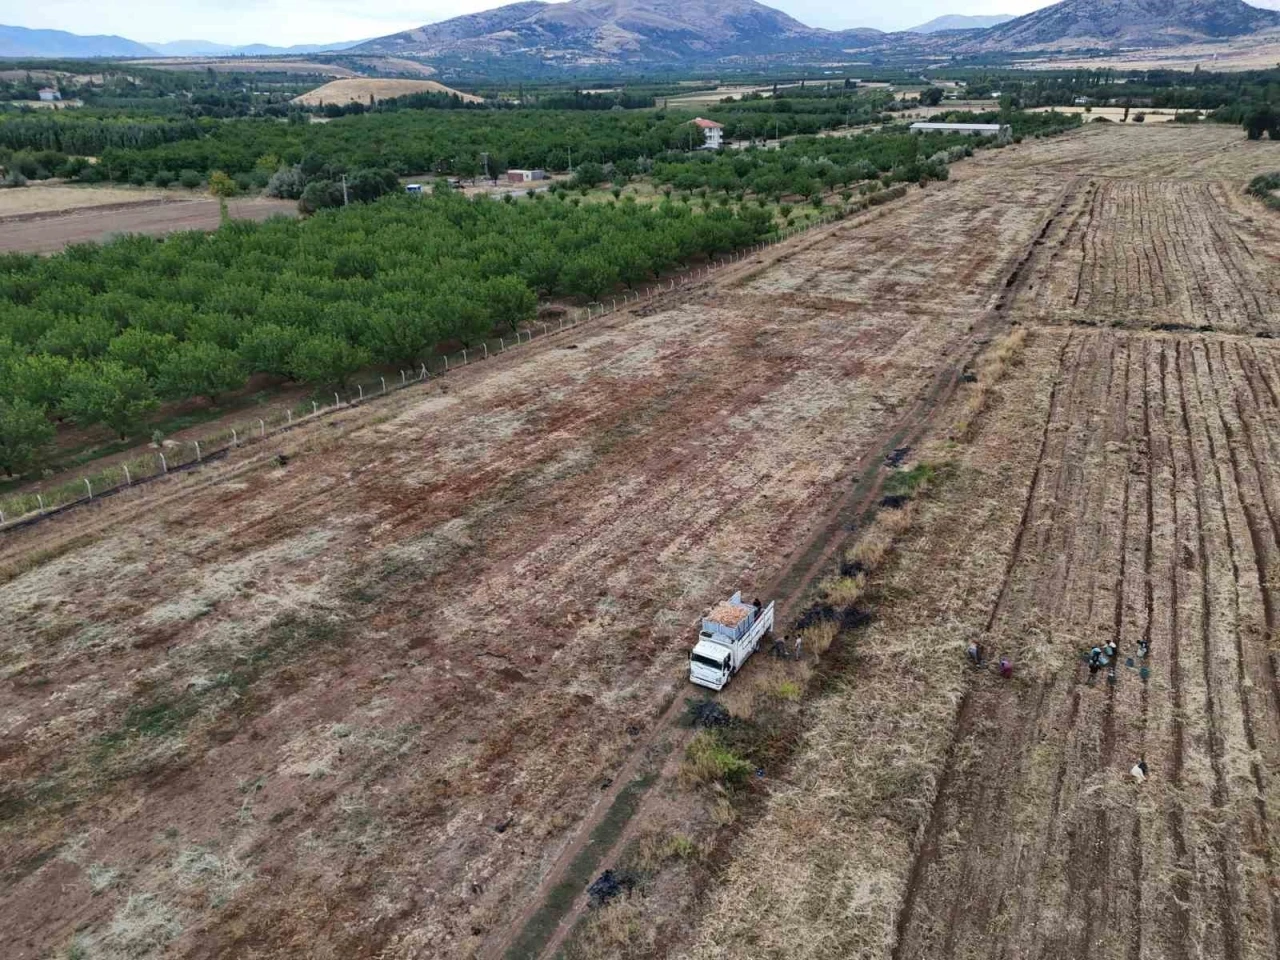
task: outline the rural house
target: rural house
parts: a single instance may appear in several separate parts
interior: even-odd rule
[[[705,118],[698,117],[690,122],[702,130],[704,134],[704,140],[703,149],[719,149],[722,145],[722,124]]]
[[[60,101],[62,98],[60,93],[57,89],[50,87],[43,87],[38,92],[39,100],[47,102]]]
[[[546,179],[545,171],[538,169],[509,169],[506,175],[509,182],[516,183],[521,183],[537,181]]]

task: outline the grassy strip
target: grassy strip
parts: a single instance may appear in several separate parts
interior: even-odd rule
[[[1269,208],[1276,211],[1280,211],[1280,193],[1280,171],[1262,174],[1252,179],[1246,189],[1246,193],[1258,198]]]
[[[526,924],[515,941],[504,955],[509,960],[525,960],[539,955],[554,933],[562,918],[571,908],[578,895],[590,882],[602,858],[613,846],[634,814],[644,793],[657,777],[655,772],[632,780],[619,793],[605,816],[592,831],[587,843],[570,864],[565,876],[549,893],[544,904]]]
[[[961,416],[951,431],[952,439],[962,443],[971,440],[978,421],[991,402],[993,386],[1002,378],[1009,367],[1019,362],[1024,351],[1027,337],[1027,329],[1018,325],[979,357],[974,385],[962,408]]]

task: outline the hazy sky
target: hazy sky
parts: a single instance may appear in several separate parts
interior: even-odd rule
[[[281,45],[334,42],[374,37],[463,14],[501,5],[501,0],[239,0],[41,0],[18,5],[17,0],[0,0],[0,23],[27,27],[61,29],[80,34],[116,34],[143,42],[197,39],[233,44],[262,43]],[[1049,0],[903,0],[890,4],[860,1],[836,5],[826,0],[772,0],[771,4],[810,25],[837,29],[864,25],[886,30],[907,28],[942,14],[1024,13],[1048,4]],[[1253,0],[1254,5],[1280,8],[1280,0]]]

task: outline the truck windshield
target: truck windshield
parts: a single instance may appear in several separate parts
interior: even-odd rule
[[[717,670],[722,669],[722,663],[698,654],[691,654],[691,661]]]

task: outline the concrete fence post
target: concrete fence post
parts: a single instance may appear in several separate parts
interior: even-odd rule
[[[500,352],[505,352],[505,338],[500,337]]]
[[[462,351],[463,362],[465,366],[468,361],[467,350],[464,348]]]
[[[166,475],[168,471],[167,464],[167,460],[162,452],[159,455],[162,467],[162,473]]]
[[[419,379],[425,379],[427,374],[427,368],[424,362],[421,366],[421,370],[420,374]]]
[[[43,514],[45,507],[42,496],[41,494],[37,494],[37,498],[39,506],[39,511]]]
[[[407,385],[406,371],[401,370],[402,386]]]
[[[358,384],[357,385],[360,400],[363,401],[364,397],[363,396],[363,390],[362,385]]]
[[[131,486],[132,484],[131,476],[127,463],[123,467],[125,475],[126,481],[126,485]]]
[[[313,400],[312,402],[313,410],[313,417],[318,411],[318,406],[317,402]]]
[[[196,451],[197,460],[199,463],[202,459],[202,457],[199,442],[193,440]]]
[[[265,436],[265,424],[263,419],[259,418],[258,421],[260,428],[260,436]]]
[[[384,376],[380,376],[380,378],[382,389],[382,393],[385,394],[386,392],[386,382]]]
[[[92,501],[93,495],[92,487],[89,478],[85,477],[84,480],[88,493],[88,499]]]
[[[612,305],[611,312],[616,312],[617,308],[617,300],[615,297],[612,301]]]
[[[287,423],[292,426],[292,413],[291,409],[287,410],[286,409]]]
[[[336,391],[334,395],[335,401],[335,407],[340,406],[341,401],[339,395]]]
[[[449,369],[448,358],[447,353],[444,357],[444,366],[446,373]]]
[[[232,428],[233,440],[233,446],[238,446],[238,434],[234,427]]]
[[[4,524],[4,515],[3,510],[0,510],[0,524]]]
[[[487,342],[482,341],[482,345],[484,360],[488,358],[487,346]]]

